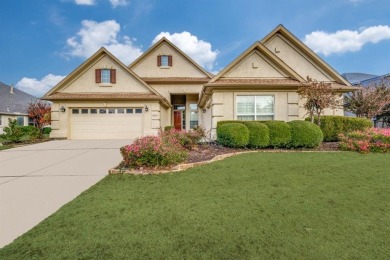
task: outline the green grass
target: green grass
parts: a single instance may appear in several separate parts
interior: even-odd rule
[[[389,194],[390,180],[390,154],[374,154],[364,155],[347,152],[337,153],[259,153],[242,155],[180,173],[150,176],[109,176],[68,204],[37,226],[0,251],[0,259],[32,259],[36,258],[57,259],[133,259],[156,258],[249,259],[390,259],[390,198]]]

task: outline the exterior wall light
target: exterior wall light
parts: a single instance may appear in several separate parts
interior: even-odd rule
[[[146,104],[145,108],[145,112],[148,112],[149,110],[148,106]]]
[[[205,109],[201,110],[204,112],[202,113],[206,113],[207,110]]]
[[[65,112],[66,110],[64,106],[61,106],[60,109],[61,112]]]

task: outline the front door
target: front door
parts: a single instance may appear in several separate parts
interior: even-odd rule
[[[181,131],[182,129],[182,111],[174,111],[174,124],[175,130],[177,130]]]

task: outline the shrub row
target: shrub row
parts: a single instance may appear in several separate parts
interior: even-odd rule
[[[323,135],[321,129],[315,124],[305,121],[296,120],[287,123],[282,121],[268,121],[264,123],[253,121],[238,121],[222,123],[217,127],[217,142],[225,146],[232,147],[246,147],[257,148],[272,147],[279,148],[277,147],[297,148],[302,147],[311,148],[319,146],[323,139]]]
[[[364,118],[349,117],[339,116],[321,116],[321,123],[320,127],[323,133],[324,137],[324,141],[329,142],[335,141],[339,141],[338,136],[343,133],[346,133],[354,131],[363,131],[373,126],[372,122],[368,119]],[[310,119],[306,117],[306,121],[310,121]],[[315,118],[315,122],[317,125],[317,118]]]

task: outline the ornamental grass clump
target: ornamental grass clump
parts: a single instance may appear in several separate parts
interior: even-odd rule
[[[362,153],[376,152],[377,153],[385,153],[390,151],[390,129],[385,129],[372,128],[362,131],[355,131],[345,134],[339,134],[340,144],[340,148],[343,150],[356,151]]]
[[[122,147],[120,150],[123,160],[121,164],[122,167],[132,168],[133,167],[140,167],[147,166],[145,167],[168,166],[178,164],[186,160],[188,155],[186,151],[175,136],[169,135],[164,136],[146,136],[135,140],[132,144]]]

